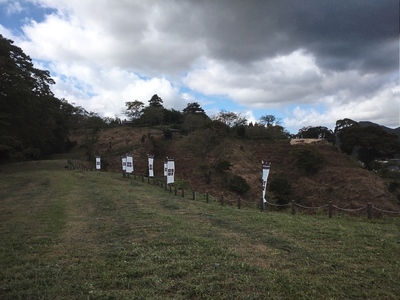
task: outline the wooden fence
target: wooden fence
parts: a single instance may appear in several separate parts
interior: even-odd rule
[[[134,180],[140,180],[149,184],[160,187],[174,195],[186,199],[189,197],[193,200],[204,201],[207,203],[214,202],[224,205],[236,206],[240,209],[245,206],[249,208],[259,209],[262,211],[266,211],[266,206],[281,209],[290,209],[292,214],[294,215],[299,211],[322,211],[326,212],[329,218],[333,218],[334,211],[343,212],[348,214],[361,216],[366,213],[368,219],[372,219],[374,210],[377,215],[396,216],[400,215],[400,211],[391,211],[378,208],[369,203],[365,206],[359,208],[353,209],[342,208],[335,205],[330,201],[325,205],[314,207],[305,206],[297,203],[293,199],[290,203],[284,204],[275,204],[261,199],[261,201],[247,201],[239,196],[235,199],[228,199],[222,194],[217,197],[210,195],[208,192],[200,193],[194,190],[186,190],[182,188],[178,189],[176,185],[166,184],[165,179],[163,178],[150,177],[142,175],[130,174],[122,172],[122,176],[128,178],[132,176]],[[68,160],[68,165],[70,170],[77,169],[92,171],[93,169],[88,162],[77,160]]]

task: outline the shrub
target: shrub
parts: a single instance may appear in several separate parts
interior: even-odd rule
[[[228,186],[230,190],[237,193],[241,195],[248,191],[250,188],[250,187],[246,180],[242,177],[238,175],[234,175],[228,182]]]
[[[231,165],[232,166],[230,162],[224,159],[218,159],[214,164],[214,168],[217,173],[222,173],[227,170],[230,170]]]
[[[324,159],[320,153],[319,153],[313,148],[305,146],[299,146],[294,152],[296,159],[295,165],[299,170],[304,172],[308,175],[313,175],[317,173],[322,167],[324,162]]]
[[[396,191],[400,186],[398,182],[394,181],[391,181],[389,184],[389,191],[392,193]]]
[[[168,129],[164,129],[163,132],[163,134],[164,138],[168,139],[172,139],[173,137],[173,133],[172,131]]]
[[[269,190],[274,193],[275,198],[277,199],[276,203],[281,205],[286,204],[290,202],[290,197],[292,194],[292,190],[291,185],[288,179],[285,174],[281,174],[276,177],[272,179],[270,183]]]

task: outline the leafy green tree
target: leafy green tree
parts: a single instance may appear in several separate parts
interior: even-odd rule
[[[142,125],[153,126],[162,124],[162,122],[164,118],[164,108],[162,107],[149,106],[143,109],[143,113],[140,119],[140,121]]]
[[[247,119],[240,114],[241,113],[228,112],[224,110],[221,110],[213,119],[221,122],[226,124],[227,126],[231,128],[235,126],[247,125]]]
[[[396,154],[400,153],[400,142],[397,135],[389,133],[379,126],[368,126],[364,127],[356,126],[352,126],[343,131],[341,135],[342,144],[341,145],[341,149],[345,149],[348,153],[352,151],[353,154],[356,149],[358,159],[367,166],[375,160],[381,158],[393,158]]]
[[[183,121],[183,116],[181,112],[177,110],[173,109],[164,109],[163,114],[163,123],[165,124],[169,124],[173,125],[175,124],[177,125],[182,123]]]
[[[324,138],[329,142],[335,143],[335,136],[332,130],[328,129],[327,127],[321,126],[311,127],[313,126],[308,126],[300,129],[297,135],[298,137],[309,138]]]
[[[283,126],[276,125],[269,127],[265,127],[264,125],[257,123],[256,123],[252,126],[248,126],[246,130],[246,138],[249,139],[257,140],[262,139],[285,139],[289,138],[290,134],[290,133],[285,130]]]
[[[206,114],[203,108],[201,108],[200,104],[197,102],[191,102],[193,103],[188,103],[186,107],[182,111],[184,115],[191,114],[197,115],[206,116]]]
[[[144,104],[143,102],[136,100],[135,101],[131,101],[125,102],[126,109],[125,114],[127,116],[132,119],[139,119],[143,112]]]
[[[155,108],[163,108],[163,103],[162,105],[163,101],[161,97],[160,97],[156,94],[154,94],[150,100],[147,102],[149,102],[149,106]]]
[[[272,127],[277,121],[276,117],[273,115],[263,115],[265,116],[261,116],[259,120],[261,124],[267,127]]]
[[[184,119],[184,121],[182,125],[182,128],[185,132],[189,133],[194,131],[198,129],[202,126],[211,121],[208,121],[210,120],[204,118],[203,116],[194,114],[187,114]]]
[[[54,96],[50,88],[54,81],[47,70],[41,70],[34,67],[30,57],[23,52],[21,48],[14,45],[12,41],[0,35],[0,149],[0,160],[11,159],[26,159],[35,158],[55,152],[63,151],[68,141],[68,116],[67,111],[70,107]]]
[[[248,128],[244,125],[237,125],[239,126],[235,126],[234,129],[236,133],[236,134],[239,138],[243,138],[243,140],[246,136],[246,128]]]

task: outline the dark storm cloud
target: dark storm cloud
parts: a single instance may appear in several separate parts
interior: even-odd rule
[[[34,0],[39,4],[55,12],[38,21],[31,20],[23,26],[24,37],[20,41],[20,46],[38,60],[52,62],[54,73],[61,74],[57,87],[63,92],[61,96],[77,102],[84,91],[79,91],[61,78],[74,78],[92,87],[97,97],[86,96],[91,102],[89,108],[95,111],[101,109],[108,115],[116,114],[127,100],[147,98],[156,91],[164,97],[166,107],[181,107],[187,102],[204,100],[210,111],[237,109],[238,104],[253,118],[270,113],[271,107],[278,110],[287,127],[299,128],[310,125],[329,126],[345,116],[356,120],[367,119],[372,121],[385,120],[384,126],[397,126],[399,118],[398,102],[399,34],[399,4],[396,0],[181,0],[114,0],[111,7],[108,0]]]
[[[170,14],[171,27],[187,35],[193,34],[198,38],[202,36],[207,40],[207,48],[209,55],[218,59],[235,61],[244,63],[278,55],[285,55],[299,49],[304,49],[314,55],[318,66],[322,68],[335,70],[358,69],[365,71],[392,71],[398,68],[399,58],[398,52],[399,18],[399,6],[398,1],[389,0],[377,1],[347,1],[338,0],[334,1],[312,0],[284,0],[282,1],[194,1],[180,12],[180,16]]]

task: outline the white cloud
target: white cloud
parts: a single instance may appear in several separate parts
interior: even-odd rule
[[[217,113],[222,109],[230,111],[242,111],[249,120],[254,120],[273,111],[292,132],[307,125],[333,127],[336,120],[344,118],[375,121],[385,125],[394,126],[398,124],[399,109],[392,109],[398,102],[398,93],[393,92],[397,85],[390,80],[398,80],[398,72],[390,78],[385,67],[370,68],[373,66],[391,65],[392,59],[386,61],[367,31],[354,32],[354,27],[349,28],[353,35],[368,43],[366,48],[357,40],[349,39],[344,29],[337,33],[337,24],[319,23],[328,27],[324,28],[305,22],[306,15],[298,19],[297,10],[291,11],[285,3],[281,5],[255,1],[245,7],[238,3],[229,1],[164,1],[50,0],[29,0],[44,8],[53,8],[52,13],[39,22],[32,19],[23,28],[24,36],[16,37],[6,28],[0,26],[0,32],[12,39],[29,55],[34,58],[37,65],[50,70],[57,83],[54,89],[56,96],[63,98],[106,116],[119,115],[126,101],[139,100],[145,102],[155,93],[162,97],[166,108],[182,109],[190,102],[200,102],[208,114]],[[316,1],[312,13],[304,10],[302,14],[325,12],[327,7]],[[17,2],[0,0],[0,4],[13,4],[14,12],[25,9]],[[392,39],[387,38],[383,44],[387,56],[393,49]],[[345,10],[334,11],[340,16],[362,8],[350,6]],[[276,13],[293,18],[281,24]],[[331,36],[334,40],[326,40],[326,36]],[[351,25],[352,19],[345,19]],[[372,37],[382,38],[380,34]],[[301,28],[304,32],[293,29]]]
[[[137,100],[144,102],[147,106],[147,101],[155,94],[160,95],[163,99],[164,107],[169,108],[173,107],[181,109],[186,106],[186,102],[179,94],[177,89],[169,81],[164,78],[159,78],[143,79],[133,73],[119,68],[99,69],[89,65],[53,63],[50,67],[51,71],[58,75],[53,76],[57,84],[53,89],[56,95],[85,108],[90,111],[99,112],[104,116],[121,116],[121,112],[125,109],[125,102]]]
[[[398,95],[396,95],[396,83],[390,83],[374,94],[367,98],[363,96],[354,96],[353,101],[345,101],[337,95],[325,98],[320,102],[324,109],[308,108],[304,108],[297,106],[291,111],[287,111],[287,115],[283,120],[284,126],[290,128],[291,132],[295,132],[299,129],[306,126],[325,126],[333,130],[335,126],[335,122],[340,119],[349,118],[358,121],[373,121],[379,124],[393,124],[386,126],[393,127],[400,125],[399,116],[400,103]]]
[[[4,9],[7,15],[10,16],[18,13],[22,11],[23,10],[23,6],[21,5],[20,1],[11,0],[0,0],[0,5],[4,5]]]
[[[12,32],[0,24],[0,34],[2,34],[5,38],[9,39],[14,40]]]

